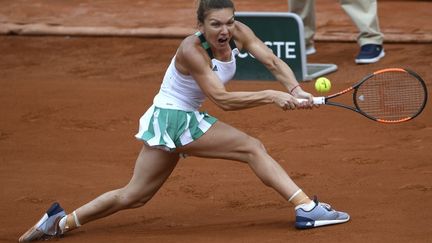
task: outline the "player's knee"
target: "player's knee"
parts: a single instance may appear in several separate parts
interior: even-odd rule
[[[137,193],[126,190],[128,189],[123,189],[121,193],[118,195],[118,199],[117,200],[121,208],[125,209],[136,208],[140,207],[146,204],[151,198],[151,196],[145,195],[140,194],[142,193]]]
[[[140,199],[134,200],[134,201],[130,203],[128,208],[137,208],[145,205],[149,200],[149,198],[142,198]]]
[[[258,153],[267,153],[267,152],[265,148],[265,147],[261,141],[255,138],[252,138],[253,142],[252,140],[253,146],[253,152]]]
[[[247,144],[247,148],[248,162],[256,161],[257,157],[262,156],[262,154],[267,153],[265,148],[262,142],[256,138],[250,137]]]

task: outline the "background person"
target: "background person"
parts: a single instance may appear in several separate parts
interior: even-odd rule
[[[380,60],[385,54],[383,46],[383,33],[381,33],[378,20],[377,5],[377,0],[340,0],[341,6],[355,24],[359,31],[357,42],[360,47],[360,50],[354,61],[359,64],[363,64],[374,63]],[[316,30],[315,5],[315,0],[288,0],[289,11],[297,14],[302,18],[304,25],[304,29],[306,48],[306,54],[312,54],[316,52],[314,45],[314,37]]]

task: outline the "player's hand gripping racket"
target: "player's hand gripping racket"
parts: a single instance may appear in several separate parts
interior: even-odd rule
[[[313,102],[318,105],[323,104],[341,107],[357,112],[372,120],[384,123],[398,123],[410,120],[419,115],[423,110],[427,101],[427,90],[424,80],[417,74],[410,70],[399,68],[389,68],[380,70],[368,75],[352,86],[342,91],[326,97],[314,97]],[[353,91],[353,102],[354,106],[350,106],[340,103],[329,101],[332,99],[348,92]],[[304,99],[298,99],[300,103]]]

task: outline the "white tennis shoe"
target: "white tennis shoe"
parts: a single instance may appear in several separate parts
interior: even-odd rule
[[[66,215],[65,211],[63,209],[59,204],[60,203],[54,202],[51,206],[37,223],[26,232],[19,238],[19,242],[29,242],[39,240],[44,240],[53,238],[62,234],[59,227],[59,223],[60,219]]]

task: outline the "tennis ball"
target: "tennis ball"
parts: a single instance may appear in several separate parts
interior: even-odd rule
[[[330,80],[324,77],[319,77],[315,82],[315,88],[318,92],[322,93],[330,91],[331,87],[331,83]]]

